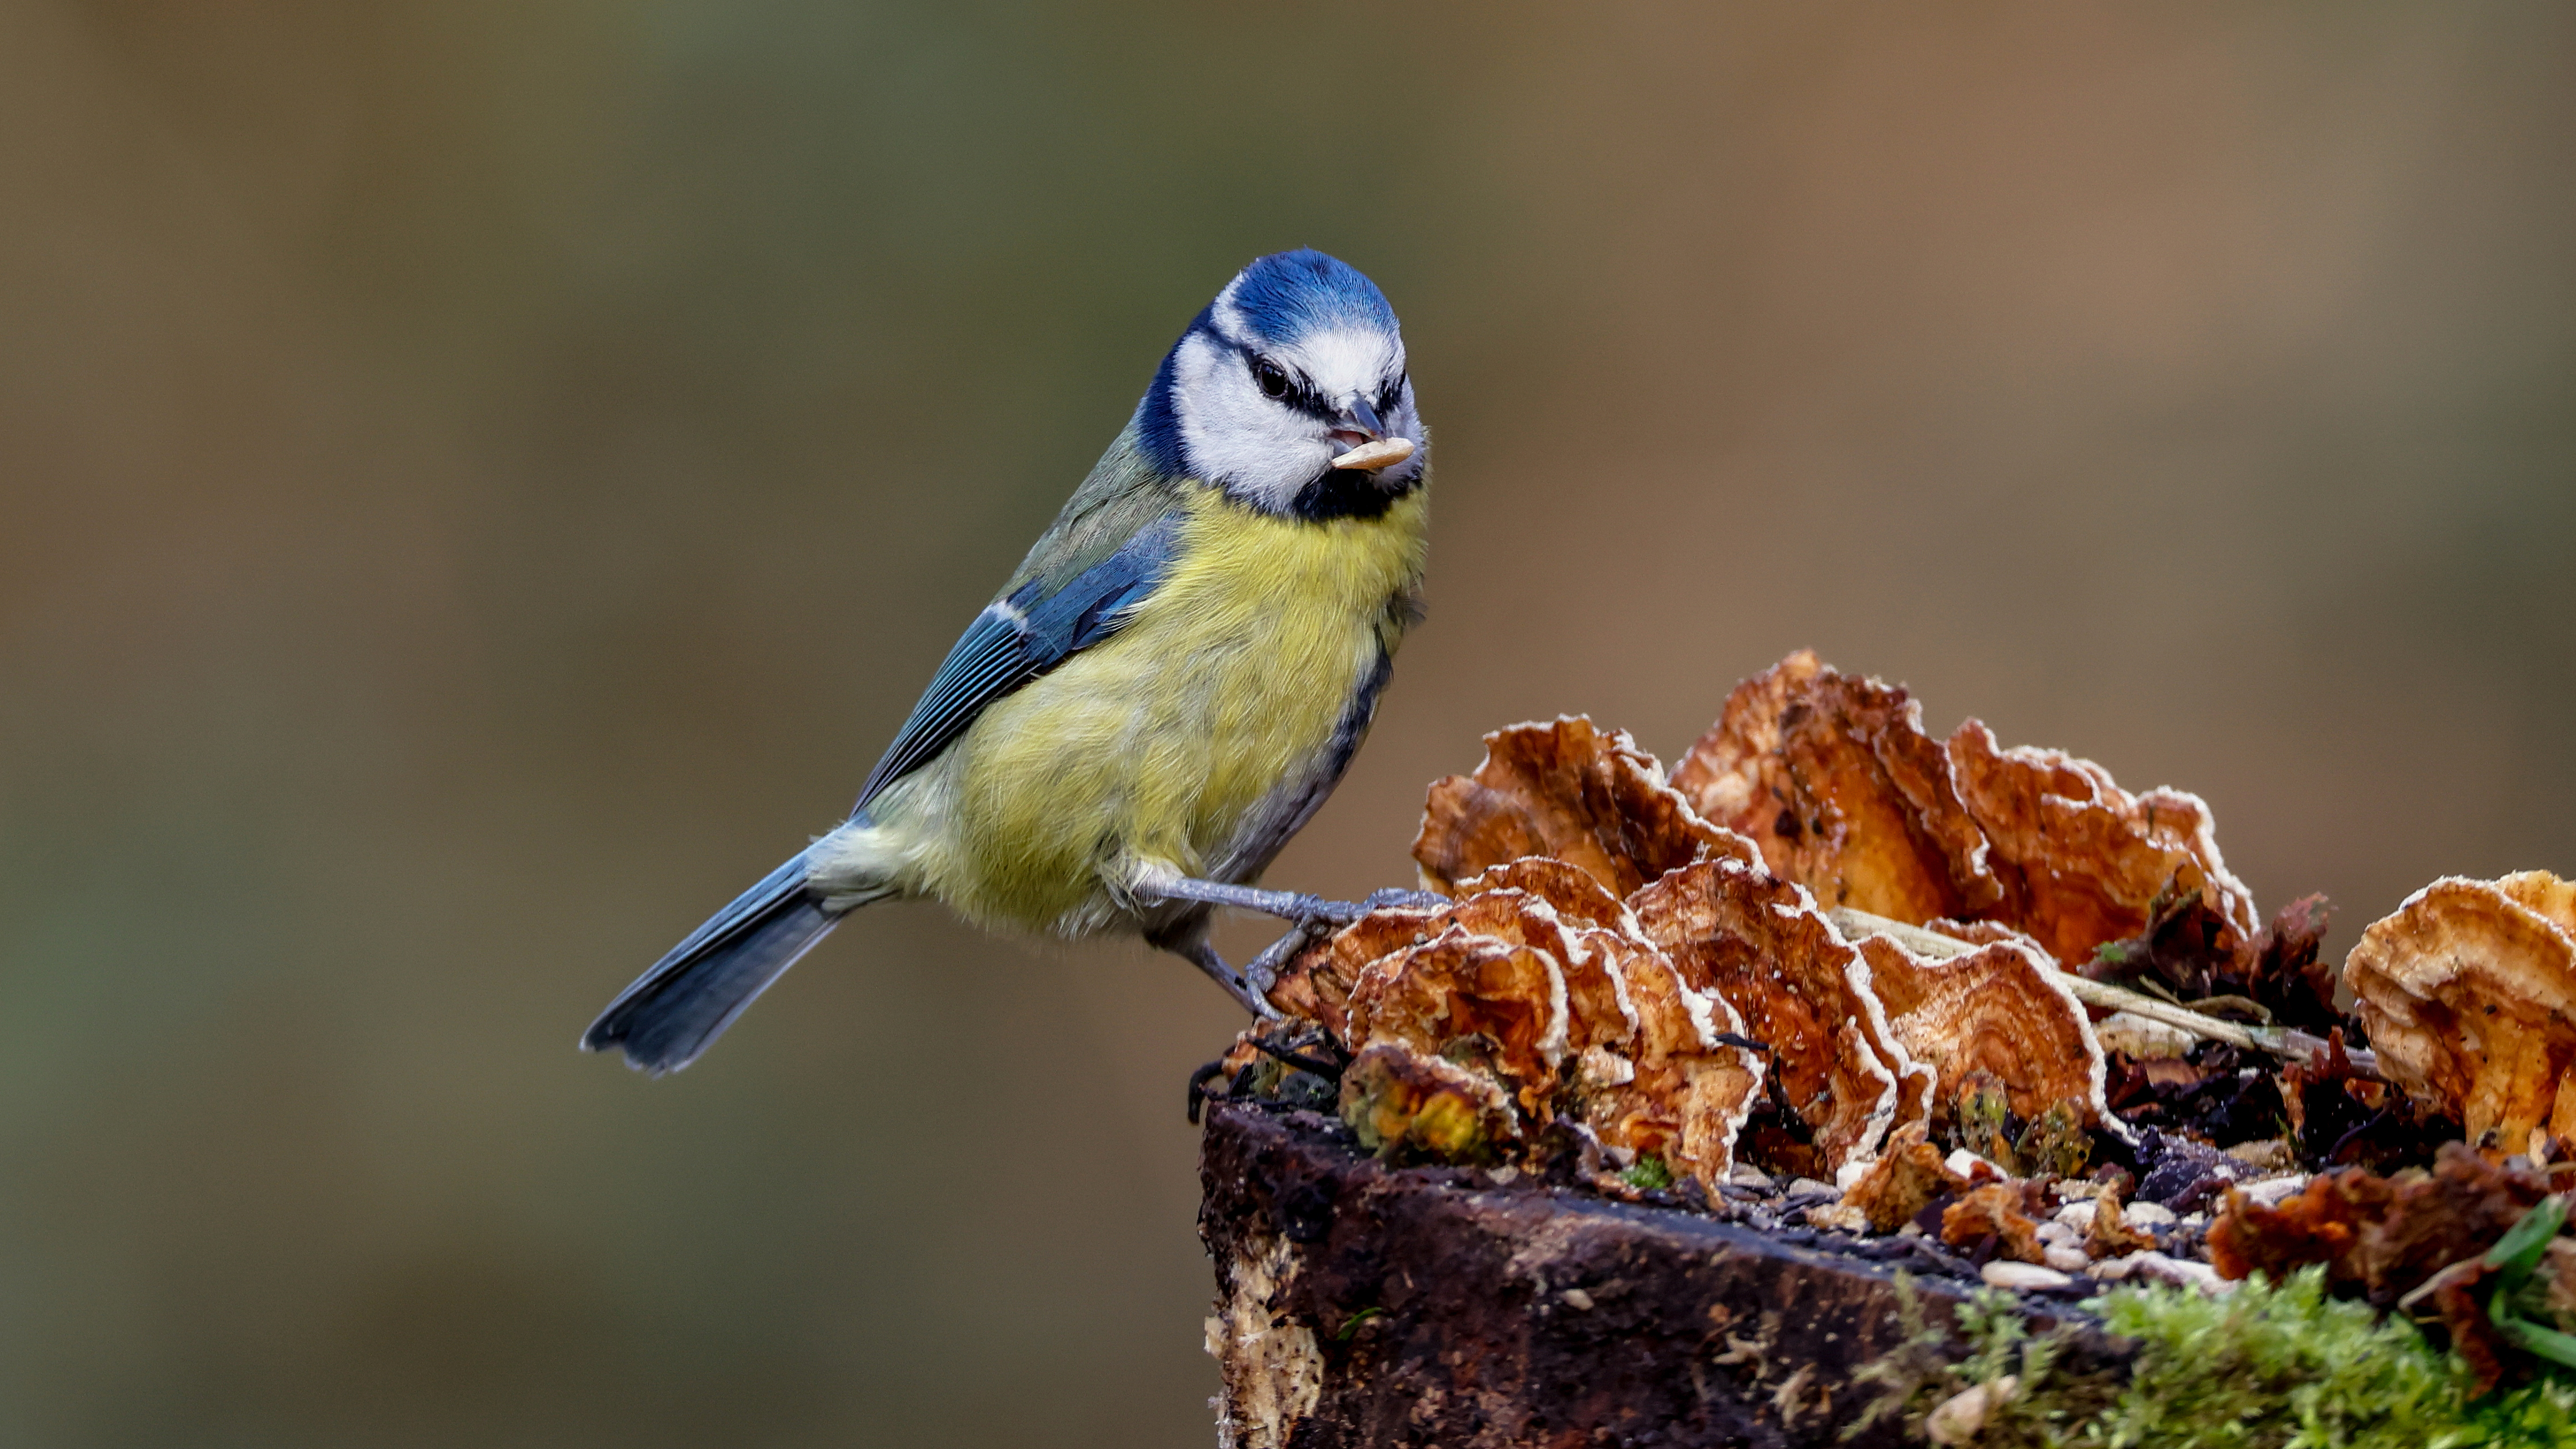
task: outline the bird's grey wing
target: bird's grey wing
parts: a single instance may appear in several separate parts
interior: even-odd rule
[[[1126,622],[1127,612],[1151,593],[1169,571],[1181,521],[1179,512],[1164,512],[1134,531],[1117,547],[1055,587],[1044,573],[1022,582],[978,616],[952,650],[862,790],[853,813],[861,811],[888,786],[930,760],[968,728],[986,707],[1087,647],[1113,635]]]

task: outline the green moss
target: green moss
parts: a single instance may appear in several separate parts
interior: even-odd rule
[[[2394,1449],[2470,1443],[2460,1375],[2402,1320],[2381,1319],[2365,1306],[2326,1298],[2320,1271],[2308,1271],[2277,1288],[2252,1282],[2221,1298],[2169,1287],[2115,1291],[2099,1304],[2107,1328],[2142,1345],[2130,1383],[2102,1424],[2112,1445],[2387,1446]]]
[[[2465,1373],[2406,1323],[2324,1295],[2321,1273],[2311,1269],[2276,1287],[2255,1280],[2220,1298],[2163,1286],[2119,1289],[2091,1304],[2110,1331],[2138,1345],[2128,1379],[2060,1372],[2057,1342],[2029,1336],[2017,1309],[2001,1294],[1981,1294],[1958,1310],[1955,1335],[1928,1328],[1909,1294],[1908,1342],[1859,1374],[1881,1390],[1869,1419],[1899,1415],[1919,1439],[1925,1415],[1951,1394],[2011,1373],[2023,1391],[1989,1422],[1977,1445],[2011,1449],[2082,1445],[2124,1449],[2439,1449],[2576,1446],[2576,1385],[2550,1376],[2471,1402]]]
[[[1634,1164],[1620,1173],[1620,1178],[1631,1187],[1643,1191],[1665,1190],[1673,1185],[1674,1177],[1665,1159],[1659,1155],[1648,1153],[1640,1156]]]

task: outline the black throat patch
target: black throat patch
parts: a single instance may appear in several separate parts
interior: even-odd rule
[[[1369,472],[1353,469],[1330,469],[1298,492],[1287,510],[1290,516],[1313,522],[1325,522],[1340,519],[1372,520],[1382,516],[1398,501],[1420,488],[1423,475],[1419,469],[1411,477],[1390,485],[1377,482]]]

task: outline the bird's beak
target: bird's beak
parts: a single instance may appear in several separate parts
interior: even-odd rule
[[[1387,437],[1383,422],[1365,396],[1354,394],[1344,402],[1344,409],[1350,428],[1337,430],[1357,433],[1369,440],[1332,458],[1331,467],[1373,472],[1405,461],[1417,450],[1411,441],[1401,437]]]

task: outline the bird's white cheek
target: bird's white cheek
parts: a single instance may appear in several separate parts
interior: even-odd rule
[[[1186,458],[1191,470],[1213,483],[1282,507],[1325,468],[1332,451],[1321,425],[1262,394],[1238,359],[1205,336],[1194,336],[1184,344],[1175,371],[1173,402]]]

